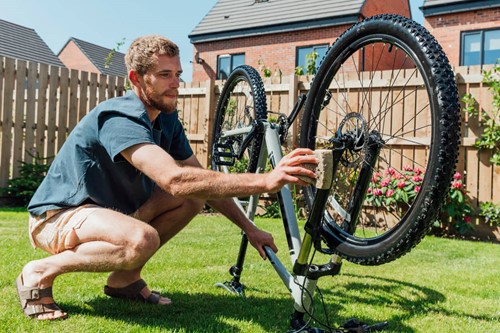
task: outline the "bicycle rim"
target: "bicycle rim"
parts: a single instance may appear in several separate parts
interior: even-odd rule
[[[459,129],[458,100],[454,77],[445,55],[433,37],[422,27],[409,19],[395,15],[380,15],[365,20],[348,30],[336,41],[323,60],[314,81],[307,101],[303,122],[304,131],[301,135],[301,146],[317,149],[332,148],[333,139],[343,140],[347,145],[340,162],[323,221],[323,244],[327,245],[323,252],[336,253],[355,263],[373,265],[389,262],[406,253],[422,239],[439,211],[450,182],[456,161]],[[306,190],[306,201],[312,202],[314,190],[310,188]]]
[[[267,114],[267,110],[265,93],[262,81],[257,71],[253,68],[249,66],[244,65],[237,68],[231,73],[223,87],[217,104],[216,111],[213,134],[212,155],[212,168],[215,170],[228,173],[241,172],[256,172],[259,154],[263,139],[262,135],[257,135],[239,159],[236,155],[240,152],[241,145],[247,133],[223,138],[223,134],[228,131],[248,127],[257,119],[265,119]],[[217,163],[213,156],[218,153],[217,150],[229,153],[232,157],[221,157],[222,163]]]

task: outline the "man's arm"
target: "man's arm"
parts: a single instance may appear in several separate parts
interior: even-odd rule
[[[140,144],[127,149],[121,153],[128,161],[150,178],[165,191],[175,196],[191,197],[204,199],[208,200],[209,205],[220,212],[243,230],[251,243],[258,251],[262,258],[267,258],[263,246],[269,246],[277,253],[277,248],[271,235],[257,228],[245,215],[234,202],[232,197],[244,196],[269,192],[275,192],[288,183],[303,185],[308,185],[296,176],[316,177],[314,172],[302,167],[303,162],[316,164],[317,160],[310,149],[298,149],[283,158],[272,172],[265,174],[225,174],[204,169],[194,155],[182,162],[177,162],[168,154],[158,146],[150,144]]]
[[[308,184],[297,176],[303,176],[316,179],[315,173],[301,166],[305,163],[317,164],[317,160],[310,149],[297,149],[283,158],[273,171],[265,174],[255,174],[251,173],[239,174],[225,174],[186,164],[177,163],[171,156],[158,146],[153,144],[138,144],[124,150],[122,154],[131,164],[150,178],[165,191],[175,196],[210,200],[211,199],[237,197],[269,192],[278,192],[285,184],[292,183],[304,186]]]
[[[241,229],[247,236],[250,242],[257,250],[264,260],[266,256],[263,246],[269,246],[275,252],[279,251],[274,243],[272,235],[258,228],[249,220],[245,214],[236,204],[233,198],[221,198],[209,200],[206,202],[213,208],[222,214]],[[203,168],[195,156],[194,155],[182,162],[183,165],[187,165],[199,168]]]

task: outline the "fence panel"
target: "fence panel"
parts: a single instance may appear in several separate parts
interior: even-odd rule
[[[36,154],[40,157],[54,156],[58,152],[67,136],[81,118],[99,103],[113,96],[122,95],[125,89],[125,79],[28,62],[0,57],[0,186],[6,186],[9,179],[17,176],[20,161],[32,162],[32,155]],[[179,89],[179,114],[195,153],[202,165],[208,166],[210,152],[211,134],[216,103],[224,81],[206,81],[200,82],[182,83]],[[474,208],[484,201],[500,202],[500,168],[491,164],[489,152],[474,148],[474,143],[483,131],[477,119],[462,114],[462,130],[463,136],[457,168],[464,176],[467,189]],[[407,86],[401,93],[406,94],[415,93],[415,99],[406,99],[402,102],[396,103],[386,118],[386,126],[405,125],[404,131],[411,137],[425,142],[430,136],[425,125],[426,119],[417,115],[422,106],[420,95],[427,92],[421,88],[419,78],[409,81],[415,86]],[[284,76],[264,80],[268,107],[273,112],[272,117],[280,113],[289,114],[301,93],[307,93],[310,88],[311,77]],[[470,93],[477,99],[479,111],[489,111],[492,107],[492,94],[483,84],[481,67],[460,67],[456,69],[459,94]],[[354,107],[361,102],[360,89],[354,82],[359,80],[348,80],[344,87],[331,87],[332,94],[339,103],[330,107],[343,108]],[[390,144],[396,149],[387,157],[400,166],[410,163],[401,156],[411,154],[418,162],[427,158],[427,149],[396,140]],[[388,95],[377,82],[384,82],[387,72],[375,73],[372,97],[381,106],[400,100],[396,92]],[[328,119],[321,119],[328,124],[326,128],[318,129],[320,135],[330,136],[341,120],[338,112],[331,112]],[[298,143],[301,114],[289,134],[289,149]],[[416,116],[415,122],[406,124],[404,120]],[[401,83],[407,83],[407,79],[402,76]]]
[[[52,66],[8,58],[0,57],[0,187],[6,186],[9,179],[19,176],[19,167],[21,162],[32,163],[34,155],[42,158],[55,156],[61,147],[68,134],[82,117],[100,100],[108,99],[108,95],[117,96],[124,93],[124,78],[110,77],[108,86],[108,77],[104,75],[102,81],[97,82],[97,75],[88,73]]]

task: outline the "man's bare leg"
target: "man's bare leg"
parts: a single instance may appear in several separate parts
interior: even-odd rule
[[[75,246],[69,250],[38,260],[32,261],[24,267],[22,272],[23,284],[28,287],[38,287],[42,289],[51,287],[56,277],[67,272],[101,272],[123,270],[129,271],[143,266],[158,249],[160,245],[160,241],[157,231],[149,225],[131,217],[112,210],[101,208],[90,214],[82,225],[71,234],[71,244]],[[58,311],[48,314],[40,315],[37,319],[54,319],[65,316],[65,312]],[[28,304],[42,303],[46,304],[54,302],[51,298],[44,298]]]
[[[174,197],[158,188],[151,198],[138,209],[132,216],[149,224],[157,230],[160,238],[160,247],[182,230],[201,210],[205,202],[202,200],[195,200],[179,198]],[[108,278],[107,285],[114,288],[122,288],[140,279],[143,265],[132,270],[117,270],[112,272]],[[151,293],[150,288],[146,287],[141,291],[141,295],[146,299]],[[165,297],[161,297],[159,304],[164,305],[170,304],[171,300]]]

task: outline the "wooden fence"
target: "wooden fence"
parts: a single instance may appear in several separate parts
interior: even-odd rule
[[[9,179],[18,176],[20,161],[33,162],[32,156],[37,154],[41,157],[53,157],[57,153],[68,134],[82,117],[98,103],[110,97],[122,95],[125,90],[125,79],[72,70],[47,65],[4,58],[0,58],[0,187],[6,185]],[[207,81],[203,82],[182,83],[179,92],[179,115],[183,123],[194,151],[202,164],[207,165],[210,138],[216,102],[222,85],[221,81]],[[462,121],[462,131],[463,137],[460,149],[458,171],[465,175],[465,181],[473,207],[478,207],[479,202],[490,201],[500,203],[500,168],[491,165],[489,151],[478,151],[473,144],[482,130],[476,119],[469,119],[464,113]],[[282,78],[264,79],[268,108],[272,112],[289,114],[300,93],[306,93],[310,86],[310,79],[306,77],[287,76]],[[477,99],[480,110],[491,110],[492,96],[489,90],[482,83],[481,69],[477,67],[461,67],[455,69],[460,95],[469,92]],[[297,142],[299,124],[295,124],[291,134],[291,142]]]

